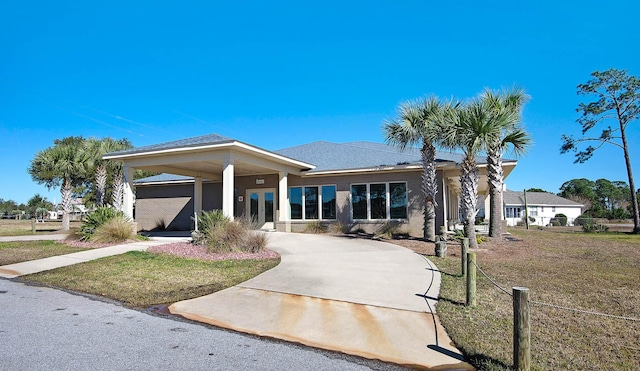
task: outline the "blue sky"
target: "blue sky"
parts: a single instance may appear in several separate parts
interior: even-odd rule
[[[589,80],[591,71],[619,68],[640,76],[639,34],[636,20],[640,7],[637,1],[454,1],[161,1],[22,1],[5,1],[0,4],[0,137],[4,139],[0,152],[0,198],[24,202],[37,193],[59,201],[59,189],[48,190],[32,181],[26,169],[37,151],[51,146],[54,139],[69,136],[128,138],[138,147],[212,132],[273,150],[318,140],[341,142],[363,140],[383,142],[382,121],[393,117],[399,102],[431,94],[462,99],[472,97],[487,87],[494,89],[519,85],[533,97],[524,110],[524,122],[535,143],[506,181],[512,190],[536,187],[556,192],[566,180],[585,177],[627,181],[621,149],[604,147],[586,164],[573,164],[574,155],[559,153],[561,134],[580,134],[575,107],[587,98],[576,95],[576,86]],[[640,123],[636,121],[628,131],[635,174],[640,174]]]

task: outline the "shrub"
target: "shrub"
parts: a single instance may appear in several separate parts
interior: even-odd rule
[[[261,226],[257,217],[253,217],[245,215],[243,215],[243,216],[237,219],[237,221],[248,229],[251,230],[258,230],[262,227]]]
[[[244,243],[245,251],[251,253],[256,253],[262,251],[266,247],[267,243],[267,235],[263,232],[252,232],[250,231]]]
[[[346,234],[350,232],[351,226],[340,221],[337,221],[333,222],[328,225],[328,229],[329,233],[334,234]]]
[[[242,218],[237,221],[231,221],[229,217],[224,216],[220,210],[203,211],[198,220],[198,224],[199,230],[192,233],[193,243],[198,245],[205,246],[208,252],[215,253],[225,253],[239,251],[254,253],[260,251],[266,247],[267,237],[262,233],[253,233],[250,228],[255,227],[257,224],[249,218]]]
[[[558,222],[560,226],[566,226],[567,224],[567,217],[565,214],[561,213],[557,213],[554,217],[554,220]]]
[[[383,224],[377,231],[376,235],[379,237],[387,238],[388,239],[392,239],[399,232],[400,228],[400,226],[398,222],[392,221],[388,221]]]
[[[121,217],[127,222],[132,222],[129,218],[125,216],[123,212],[110,207],[99,207],[94,211],[84,216],[83,224],[82,224],[77,233],[81,236],[81,240],[86,241],[90,240],[98,228],[107,222],[117,217]]]
[[[315,233],[313,234],[325,233],[327,230],[327,226],[321,222],[319,221],[311,221],[311,222],[306,223],[304,232],[307,233]]]
[[[113,243],[122,242],[136,238],[136,232],[133,224],[124,215],[118,215],[99,226],[94,232],[91,238],[92,241],[100,243]]]
[[[607,232],[609,228],[606,226],[597,222],[595,218],[591,218],[587,219],[583,219],[582,222],[582,226],[583,232],[588,233],[594,233]]]

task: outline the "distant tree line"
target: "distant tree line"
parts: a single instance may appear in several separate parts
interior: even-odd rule
[[[610,181],[606,179],[599,179],[594,181],[584,178],[568,180],[560,188],[559,196],[569,199],[584,205],[583,212],[584,216],[596,218],[617,219],[628,219],[632,217],[633,211],[631,193],[629,185],[623,181]]]

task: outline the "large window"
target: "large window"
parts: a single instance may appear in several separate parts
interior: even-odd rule
[[[336,219],[336,186],[331,185],[329,186],[321,186],[293,187],[289,188],[289,200],[292,220],[329,220]]]
[[[379,220],[392,219],[407,219],[407,192],[406,183],[402,182],[396,183],[385,183],[355,184],[351,186],[351,195],[352,219],[356,220],[361,219]]]

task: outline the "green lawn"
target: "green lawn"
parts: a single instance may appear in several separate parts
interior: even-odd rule
[[[15,241],[13,242],[0,242],[0,265],[4,265],[17,263],[32,260],[39,259],[86,250],[81,248],[74,247],[54,241]]]
[[[238,284],[274,267],[279,263],[280,259],[210,261],[182,258],[145,252],[131,252],[124,254],[25,276],[22,279],[79,292],[101,296],[119,301],[129,306],[145,308],[155,305],[166,304],[209,294]]]

